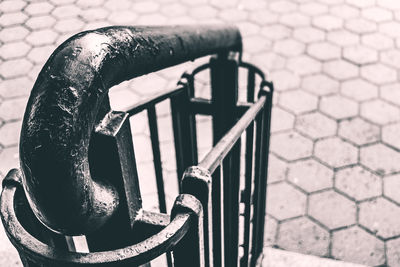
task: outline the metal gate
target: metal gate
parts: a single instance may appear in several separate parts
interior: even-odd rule
[[[150,260],[166,253],[168,266],[254,266],[262,253],[263,241],[270,124],[273,87],[258,68],[241,60],[241,35],[234,26],[178,26],[173,27],[109,27],[77,34],[58,47],[44,66],[32,90],[24,117],[20,142],[20,169],[12,169],[4,179],[1,200],[1,214],[7,235],[18,251],[24,266],[149,266]],[[107,92],[110,87],[123,81],[206,55],[214,55],[208,63],[198,67],[191,73],[184,73],[175,89],[162,93],[122,111],[111,111]],[[147,111],[160,212],[143,211],[139,187],[136,161],[129,118],[143,111]],[[156,106],[163,101],[170,101],[175,147],[177,173],[180,189],[171,212],[167,215],[156,110]],[[195,114],[212,116],[213,147],[202,161],[198,162]],[[195,98],[195,76],[203,71],[209,71],[211,79],[211,99]],[[247,73],[246,102],[238,102],[238,72]],[[70,236],[85,235],[90,252],[76,252]]]

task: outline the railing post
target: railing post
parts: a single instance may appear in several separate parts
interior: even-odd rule
[[[189,266],[198,267],[203,267],[205,266],[203,222],[203,209],[199,200],[190,194],[180,194],[175,201],[171,216],[171,220],[181,213],[191,212],[191,216],[189,230],[182,240],[177,244],[173,250],[174,258],[174,263],[176,267],[185,267]]]
[[[193,165],[196,165],[198,160],[197,155],[197,144],[195,120],[195,116],[190,111],[190,98],[193,97],[193,82],[185,76],[179,81],[178,86],[183,86],[185,91],[171,98],[171,108],[173,127],[175,148],[176,154],[177,174],[179,185],[181,184],[181,178],[186,168]]]
[[[222,165],[222,177],[220,172],[216,172],[213,179],[217,180],[213,184],[213,193],[216,194],[213,203],[213,215],[216,220],[215,233],[221,233],[223,244],[215,238],[214,249],[221,252],[224,258],[220,258],[217,252],[214,258],[214,266],[237,266],[238,246],[239,203],[240,153],[240,142],[239,140],[230,154],[224,161]],[[213,141],[214,145],[218,142],[223,135],[233,126],[237,118],[232,114],[236,114],[236,108],[238,97],[238,62],[233,58],[233,54],[219,54],[217,57],[210,60],[213,119]],[[223,211],[223,217],[220,223],[219,221],[221,207]],[[222,208],[220,202],[221,196],[219,195],[222,188]],[[219,225],[223,225],[223,229],[218,229]]]
[[[260,153],[256,157],[257,161],[255,166],[256,170],[255,181],[255,189],[253,197],[254,208],[253,223],[252,246],[250,266],[256,266],[257,260],[262,252],[263,245],[264,231],[266,200],[266,195],[269,149],[271,115],[273,91],[273,83],[265,81],[261,85],[259,96],[266,96],[266,101],[262,113],[256,125],[257,129],[256,144],[256,152]]]
[[[205,262],[205,266],[213,266],[213,230],[212,230],[214,222],[212,216],[211,193],[212,183],[210,171],[197,166],[193,166],[188,168],[187,168],[183,175],[182,182],[182,191],[186,194],[190,194],[194,196],[201,202],[203,208],[204,224],[203,222],[204,230],[204,246]]]

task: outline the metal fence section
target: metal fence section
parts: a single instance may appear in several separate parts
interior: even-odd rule
[[[69,39],[54,52],[40,73],[31,94],[24,119],[20,144],[21,169],[11,170],[4,180],[1,201],[1,214],[7,235],[18,251],[24,266],[150,266],[150,261],[162,254],[167,255],[167,266],[255,266],[262,252],[263,242],[269,138],[273,87],[257,67],[241,61],[241,37],[236,28],[223,26],[180,27],[112,27],[81,33]],[[208,63],[197,68],[191,73],[184,73],[175,89],[157,95],[120,111],[111,110],[107,94],[108,88],[123,81],[206,55],[214,55]],[[129,118],[143,111],[147,113],[158,195],[159,213],[143,210],[134,148]],[[169,216],[167,211],[156,105],[164,101],[170,101],[175,148],[179,193]],[[196,127],[196,114],[211,116],[213,123],[213,149],[198,163]],[[211,99],[195,98],[195,76],[202,71],[209,71],[211,79]],[[238,102],[238,71],[247,71],[247,98],[245,102]],[[72,239],[72,235],[85,235],[89,252],[77,252]]]

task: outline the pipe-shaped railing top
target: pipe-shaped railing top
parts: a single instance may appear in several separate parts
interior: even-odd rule
[[[88,156],[90,140],[102,102],[110,87],[126,80],[207,55],[241,50],[242,45],[240,33],[234,26],[197,26],[136,27],[111,27],[79,33],[60,45],[51,56],[40,73],[30,95],[23,122],[20,143],[20,158],[23,175],[23,184],[30,205],[37,218],[45,225],[54,231],[69,235],[85,234],[104,224],[118,208],[119,198],[115,188],[106,177],[91,177]]]

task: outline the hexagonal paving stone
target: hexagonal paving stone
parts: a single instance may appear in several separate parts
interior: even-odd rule
[[[294,124],[295,116],[286,111],[278,107],[274,107],[272,111],[271,126],[271,132],[276,132],[284,130],[292,129]]]
[[[36,63],[44,63],[49,57],[54,50],[55,50],[56,46],[52,45],[48,45],[46,46],[42,46],[33,48],[29,53],[28,56],[28,58],[32,61]]]
[[[16,98],[5,100],[0,104],[0,118],[1,118],[6,121],[20,119],[22,118],[24,113],[27,102],[27,97],[22,97],[24,98]]]
[[[294,58],[290,58],[288,61],[287,68],[295,73],[299,75],[305,75],[320,72],[321,68],[321,63],[312,58],[305,55],[302,55]]]
[[[335,93],[337,92],[339,88],[339,84],[336,80],[332,79],[325,75],[321,74],[317,74],[309,76],[304,77],[304,78],[302,82],[301,87],[307,91],[320,96]]]
[[[365,45],[378,50],[382,50],[392,48],[394,45],[394,43],[392,39],[380,33],[375,32],[377,33],[366,34],[362,36],[361,40],[364,45],[365,43]]]
[[[20,78],[8,79],[0,83],[0,96],[3,98],[9,98],[21,96],[28,95],[32,87],[33,83],[31,80],[26,77],[18,77]]]
[[[290,13],[290,12],[295,10],[297,6],[293,3],[289,1],[282,0],[280,1],[276,1],[271,3],[269,7],[270,7],[271,10],[277,13]]]
[[[18,0],[10,1],[12,0],[5,0],[7,1],[2,1],[0,4],[0,11],[4,13],[9,13],[21,10],[22,9],[26,6],[26,2]]]
[[[382,141],[389,145],[394,147],[398,149],[400,149],[400,140],[399,136],[400,130],[400,123],[395,123],[397,124],[393,124],[385,126],[382,129]]]
[[[368,233],[364,230],[357,226],[353,226],[353,227],[334,232],[333,234],[332,249],[332,256],[340,260],[358,263],[373,266],[382,265],[385,261],[384,242],[378,239],[374,236]]]
[[[362,79],[356,78],[358,79],[349,80],[344,82],[341,87],[341,92],[345,95],[355,100],[359,101],[363,101],[378,97],[378,87]]]
[[[28,19],[28,18],[25,14],[18,12],[14,12],[16,13],[10,13],[2,14],[0,18],[0,26],[5,27],[13,25],[17,25],[22,23]]]
[[[382,62],[388,65],[396,68],[396,69],[400,68],[400,51],[393,49],[392,50],[388,50],[384,51],[381,52],[381,62]]]
[[[377,3],[376,2],[375,0],[366,0],[362,1],[354,0],[346,0],[346,4],[347,3],[356,7],[363,8],[365,8],[373,6]]]
[[[386,242],[386,254],[388,266],[398,267],[400,262],[400,252],[398,248],[400,247],[400,238],[398,238],[396,239],[390,240]]]
[[[355,18],[357,19],[353,19],[346,22],[345,27],[347,29],[355,33],[360,34],[364,34],[374,32],[377,28],[376,24],[370,21],[360,18]]]
[[[52,15],[59,19],[63,18],[74,17],[80,14],[81,9],[78,7],[74,5],[64,5],[62,6],[57,7],[52,11]]]
[[[40,2],[34,3],[35,2],[31,3],[24,9],[24,12],[30,15],[37,15],[46,14],[50,13],[54,6],[47,2]]]
[[[400,215],[400,207],[389,201],[384,198],[380,197],[380,198],[365,202],[359,204],[359,223],[370,230],[375,233],[379,236],[383,238],[389,238],[395,236],[400,235],[400,226],[398,222],[398,219]]]
[[[32,67],[32,63],[27,60],[23,58],[21,59],[17,59],[6,61],[1,64],[0,65],[0,75],[6,78],[18,77],[19,76],[25,75],[29,72]]]
[[[315,153],[314,151],[315,156],[332,167],[337,168],[357,163],[358,152],[356,147],[348,143],[343,141],[337,137],[325,139],[316,142],[315,147]]]
[[[378,196],[382,194],[382,182],[380,177],[370,172],[359,166],[354,166],[356,167],[352,167],[339,170],[336,174],[335,187],[342,192],[358,201],[373,197]]]
[[[393,83],[395,84],[386,85],[381,87],[380,89],[380,93],[381,97],[389,102],[390,102],[399,106],[400,106],[400,84],[398,83]]]
[[[294,38],[304,43],[310,43],[320,41],[324,39],[325,33],[321,30],[310,27],[305,27],[303,28],[296,28],[293,33]]]
[[[341,51],[339,47],[328,42],[321,42],[319,43],[313,43],[309,45],[307,49],[307,53],[317,59],[322,60],[329,60],[333,59],[340,58]]]
[[[275,53],[269,52],[265,52],[267,53],[259,53],[257,57],[253,58],[252,62],[257,65],[263,69],[274,70],[283,69],[285,65],[285,58]]]
[[[292,186],[284,182],[281,183],[269,185],[267,189],[267,213],[279,220],[283,220],[305,214],[306,202],[306,195],[292,187]]]
[[[361,116],[373,122],[378,124],[383,125],[400,120],[400,109],[397,107],[379,99],[378,100],[374,100],[367,102],[361,104],[361,108],[360,112]]]
[[[295,56],[299,55],[303,53],[305,49],[305,45],[302,43],[298,41],[291,39],[286,39],[284,40],[280,40],[275,42],[274,48],[273,48],[275,52],[284,56]]]
[[[302,253],[323,256],[327,255],[328,251],[329,243],[329,233],[324,229],[309,219],[305,217],[301,217],[288,221],[283,222],[280,226],[279,229],[277,245],[281,248],[287,250],[300,252]]]
[[[294,184],[298,186],[304,190],[309,193],[324,189],[329,188],[333,186],[333,172],[332,170],[313,159],[308,159],[306,160],[298,161],[289,165],[288,174],[288,180]]]
[[[51,16],[47,15],[43,15],[43,16],[32,17],[25,22],[25,25],[29,28],[33,30],[48,28],[49,28],[54,25],[54,23],[57,21]]]
[[[278,70],[270,73],[271,79],[274,83],[274,87],[276,91],[282,91],[290,89],[294,89],[300,85],[300,80],[299,76],[289,71],[285,70]]]
[[[101,8],[90,8],[92,9],[87,9],[82,11],[81,14],[82,19],[83,19],[86,21],[93,21],[97,20],[106,19],[107,18],[109,14],[108,10]]]
[[[386,66],[380,63],[376,63],[378,64],[374,64],[361,67],[361,76],[370,81],[380,85],[383,84],[392,82],[396,81],[397,77],[397,74],[395,69]]]
[[[335,135],[337,126],[335,121],[325,116],[318,112],[312,112],[314,113],[303,114],[305,115],[298,116],[296,121],[295,128],[300,132],[314,139],[331,136]]]
[[[294,160],[311,156],[312,152],[312,141],[302,136],[295,132],[285,132],[283,133],[275,134],[271,136],[271,151],[275,152],[278,155],[288,160]]]
[[[14,147],[5,148],[0,151],[0,171],[1,175],[5,176],[12,168],[18,168],[19,166],[19,150],[18,146],[12,146]]]
[[[385,22],[380,24],[379,27],[379,32],[383,33],[389,36],[390,37],[396,37],[400,35],[400,27],[399,29],[400,24],[399,22],[391,21],[389,22]]]
[[[347,98],[343,97],[339,95],[333,95],[331,96],[327,96],[322,98],[320,104],[320,110],[324,113],[334,118],[338,119],[342,119],[352,117],[357,115],[358,113],[358,107],[357,103]]]
[[[357,76],[358,74],[358,67],[346,61],[342,60],[335,60],[328,62],[324,63],[323,68],[324,72],[336,79],[339,80],[344,80],[352,78]]]
[[[357,117],[352,119],[341,121],[339,124],[339,129],[338,134],[344,138],[358,145],[363,145],[379,141],[380,134],[379,127]]]
[[[315,17],[312,22],[312,23],[314,26],[323,30],[331,31],[337,29],[341,28],[343,25],[343,20],[340,18],[330,15],[320,15],[322,16]]]
[[[251,53],[257,53],[262,51],[266,49],[266,48],[270,48],[272,45],[272,41],[263,36],[258,35],[254,35],[256,36],[245,37],[243,41],[244,41],[244,46],[246,46],[247,47],[246,52]]]
[[[378,60],[378,53],[374,50],[361,45],[356,45],[358,46],[353,46],[344,48],[343,53],[343,57],[348,60],[356,64],[362,65],[375,62]]]
[[[395,9],[400,9],[400,3],[396,2],[398,1],[384,0],[377,0],[377,4],[380,6],[385,8],[392,9],[397,10]]]
[[[4,59],[9,59],[21,57],[25,56],[27,54],[31,47],[27,44],[24,42],[20,41],[18,42],[6,43],[0,47],[0,57]]]
[[[13,27],[9,27],[5,28],[0,31],[0,41],[5,42],[9,42],[21,40],[25,38],[29,33],[29,32],[25,27],[19,26],[15,26]]]
[[[277,24],[273,24],[275,25],[270,25],[262,28],[261,33],[262,34],[269,39],[274,40],[278,40],[283,39],[291,35],[291,29],[285,26]]]
[[[393,175],[385,177],[384,180],[384,195],[389,198],[395,201],[400,205],[400,194],[398,193],[400,186],[400,174],[396,174],[398,175]]]
[[[327,40],[331,42],[340,46],[346,46],[355,45],[359,43],[359,36],[346,30],[338,30],[336,31],[332,31],[328,32],[327,36]]]
[[[309,111],[315,110],[317,107],[318,102],[318,98],[312,95],[301,90],[295,90],[291,91],[287,91],[283,92],[280,96],[280,100],[279,102],[281,106],[287,109],[292,111],[297,114],[303,113]]]
[[[275,245],[276,241],[277,230],[278,226],[278,222],[272,217],[268,215],[267,215],[265,219],[264,241],[264,246],[271,246]]]
[[[302,4],[301,4],[299,8],[300,11],[304,14],[312,16],[316,15],[320,15],[325,13],[328,11],[328,7],[327,6],[320,3],[314,2],[306,2]]]
[[[49,44],[53,43],[56,39],[58,35],[57,33],[52,30],[48,29],[43,30],[35,31],[28,35],[26,39],[29,43],[35,46]]]
[[[58,21],[54,27],[55,30],[62,33],[71,32],[75,31],[76,32],[80,30],[83,26],[84,25],[83,21],[77,18],[69,18],[65,19],[59,20]]]
[[[268,184],[278,182],[284,180],[285,180],[287,171],[287,163],[278,158],[275,155],[271,154],[269,156],[268,175],[268,181],[267,179]]]
[[[229,9],[223,9],[219,12],[219,16],[225,21],[230,22],[234,22],[245,21],[247,17],[247,12],[240,10],[236,8],[233,8]]]
[[[203,5],[204,6],[199,6],[195,8],[197,9],[190,9],[189,13],[191,17],[198,19],[202,19],[211,18],[215,17],[217,13],[217,10],[211,6]]]
[[[322,192],[313,194],[309,196],[309,215],[313,217],[320,222],[326,226],[331,229],[335,229],[341,227],[352,225],[356,222],[356,204],[345,197],[332,190]]]
[[[252,22],[259,24],[260,26],[264,26],[270,24],[275,23],[278,21],[278,17],[280,17],[275,13],[274,13],[267,9],[262,9],[258,10],[254,10],[256,11],[250,13],[249,16],[249,20]]]
[[[139,13],[147,13],[156,12],[159,8],[159,4],[155,2],[149,1],[137,1],[132,4],[132,9]],[[220,1],[223,2],[227,2],[225,1]]]
[[[377,22],[377,23],[385,21],[391,20],[393,16],[391,12],[388,10],[382,8],[376,7],[372,7],[370,8],[364,9],[362,12],[362,16],[367,19],[373,21]]]
[[[290,14],[286,14],[281,16],[280,21],[281,24],[291,27],[293,27],[308,26],[310,23],[310,18],[300,13],[292,13]]]
[[[21,121],[16,121],[18,122],[11,122],[3,124],[0,128],[0,133],[1,139],[0,141],[3,146],[10,146],[18,144],[21,126]]]
[[[333,6],[330,10],[331,14],[344,19],[349,19],[353,18],[358,17],[360,12],[359,11],[358,9],[351,6],[350,5],[342,4],[343,5]]]
[[[400,160],[400,153],[393,149],[386,146],[382,144],[376,144],[371,146],[360,148],[360,162],[365,166],[371,169],[380,174],[389,174],[400,171],[400,167],[398,163]]]

